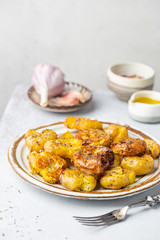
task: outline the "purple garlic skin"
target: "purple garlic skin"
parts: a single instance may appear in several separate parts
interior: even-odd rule
[[[60,94],[64,91],[64,84],[65,86],[64,78],[65,76],[63,72],[58,68],[54,66],[45,64],[40,64],[35,67],[34,72],[32,78],[32,82],[34,87],[36,91],[40,96],[41,98],[40,105],[44,107],[48,105],[48,98],[56,96]]]

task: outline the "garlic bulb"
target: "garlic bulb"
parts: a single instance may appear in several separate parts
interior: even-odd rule
[[[65,84],[64,79],[64,75],[62,71],[58,68],[54,66],[45,64],[40,64],[35,67],[34,72],[32,78],[32,82],[34,87],[36,91],[40,96],[41,100],[40,103],[40,105],[44,107],[48,105],[48,98],[56,96],[60,94],[64,91],[64,86]]]

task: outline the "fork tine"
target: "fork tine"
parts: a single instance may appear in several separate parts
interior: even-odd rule
[[[98,227],[103,226],[109,226],[117,223],[121,221],[117,219],[116,219],[114,220],[113,220],[109,222],[105,222],[98,224],[93,222],[91,223],[81,223],[82,225],[89,226],[100,226]]]
[[[104,224],[108,224],[113,221],[118,220],[115,218],[111,219],[107,220],[109,221],[103,221],[103,220],[99,222],[79,222],[82,224],[90,224],[99,225]]]
[[[95,223],[106,222],[110,221],[117,218],[113,215],[109,216],[107,218],[105,217],[97,219],[77,219],[77,221],[79,221],[81,223],[90,223],[91,222],[92,223],[93,222]]]
[[[73,218],[77,219],[75,220],[82,219],[97,219],[98,217],[98,219],[102,217],[112,216],[110,215],[112,215],[112,211],[106,214],[95,216],[89,217],[85,217],[73,216]]]

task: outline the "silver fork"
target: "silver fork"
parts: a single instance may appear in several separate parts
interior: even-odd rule
[[[146,196],[146,198],[144,200],[131,204],[120,209],[115,210],[103,215],[96,216],[92,217],[86,217],[72,216],[83,225],[90,226],[109,226],[116,223],[123,221],[126,218],[128,210],[135,207],[145,206],[147,205],[151,207],[157,204],[158,203],[160,203],[160,195],[157,195],[153,196]]]

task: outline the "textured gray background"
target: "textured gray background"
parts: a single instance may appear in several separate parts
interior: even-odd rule
[[[60,67],[66,74],[66,80],[78,82],[84,84],[92,89],[102,88],[106,90],[106,70],[109,65],[123,61],[139,61],[150,65],[156,70],[156,82],[155,87],[158,91],[160,88],[159,80],[160,76],[159,64],[160,50],[160,17],[159,13],[160,5],[160,0],[120,0],[80,0],[21,0],[0,0],[0,115],[1,115],[13,90],[17,83],[30,83],[33,69],[34,66],[39,63],[51,63]]]

